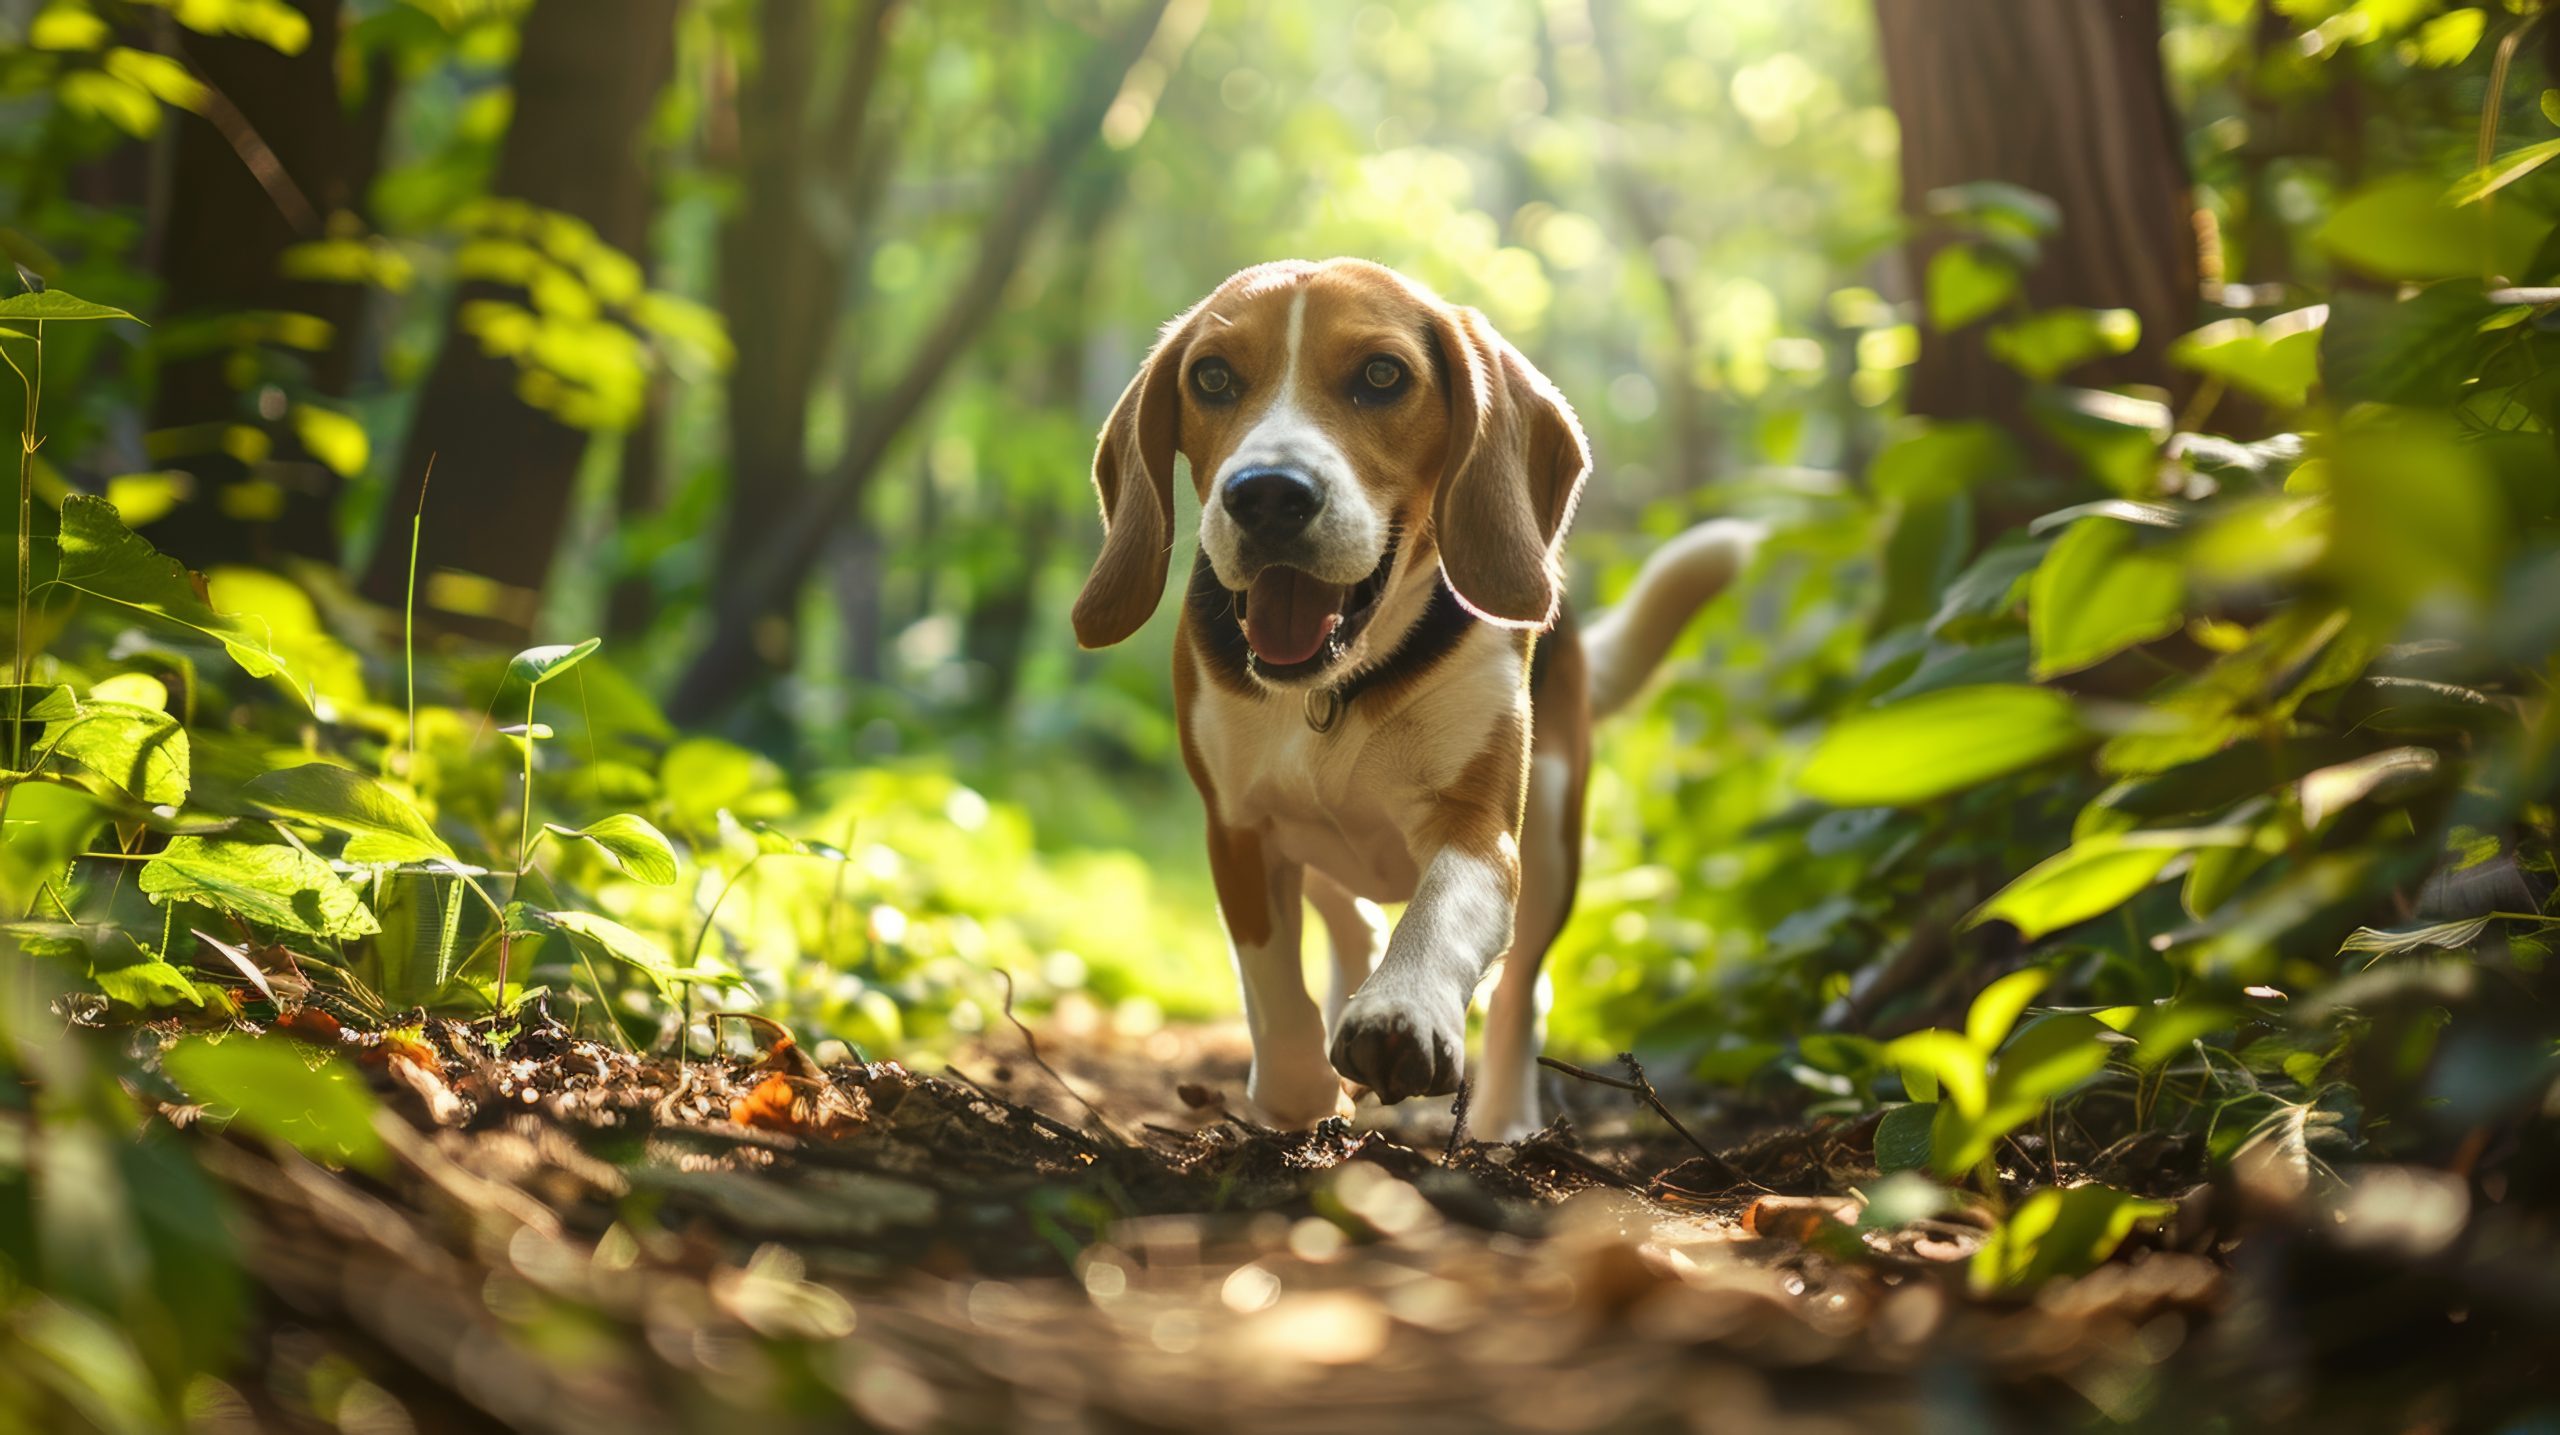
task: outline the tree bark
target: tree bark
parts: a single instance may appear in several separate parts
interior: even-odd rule
[[[523,290],[475,279],[460,286],[445,325],[445,338],[404,445],[389,514],[403,517],[416,508],[427,464],[436,464],[435,503],[426,514],[419,562],[421,606],[438,627],[500,642],[517,643],[528,637],[563,531],[590,434],[523,400],[515,361],[490,354],[457,323],[462,306],[484,298],[526,304]],[[647,125],[673,69],[677,0],[537,0],[523,24],[514,76],[515,107],[490,193],[584,220],[603,242],[635,258],[644,251],[655,195],[644,147]],[[408,555],[404,544],[378,544],[361,586],[377,602],[398,603],[405,589]],[[461,575],[463,583],[435,584],[437,575]]]
[[[840,525],[853,514],[881,466],[998,308],[1032,238],[1069,172],[1097,140],[1101,121],[1133,69],[1155,44],[1174,0],[1151,0],[1128,28],[1098,48],[1073,96],[1054,118],[1038,151],[1023,162],[984,225],[975,262],[887,391],[850,405],[855,421],[844,452],[822,481],[813,482],[804,501],[785,513],[740,515],[756,529],[750,558],[715,575],[714,630],[677,686],[668,710],[680,721],[699,721],[742,695],[757,676],[759,629],[788,610]]]
[[[2056,202],[2061,221],[2023,285],[2031,305],[2131,309],[2141,322],[2140,342],[2133,352],[2075,371],[2075,380],[2099,385],[2152,384],[2183,394],[2191,382],[2166,359],[2170,343],[2195,325],[2199,304],[2198,244],[2185,161],[2160,62],[2160,0],[1876,0],[1881,55],[1890,99],[1901,126],[1902,207],[1919,228],[1910,253],[1917,275],[1947,238],[1930,230],[1927,197],[1941,187],[1981,180],[2011,181]],[[1924,327],[1907,406],[1916,414],[2024,422],[2025,382],[1985,350],[1985,323],[1948,335]]]
[[[366,294],[358,285],[292,280],[282,273],[283,253],[294,244],[318,238],[330,216],[359,210],[379,162],[379,108],[349,114],[338,88],[340,0],[291,0],[312,28],[303,51],[288,56],[256,40],[181,32],[181,56],[213,92],[202,115],[170,113],[176,128],[157,267],[163,287],[158,326],[183,346],[158,366],[148,419],[157,461],[193,475],[194,496],[164,519],[155,536],[194,566],[292,556],[337,562],[335,508],[343,486],[339,476],[301,450],[274,412],[261,412],[256,391],[242,392],[228,371],[233,345],[185,342],[187,327],[259,310],[315,316],[330,325],[329,341],[307,357],[306,388],[343,395],[356,365]],[[277,435],[274,452],[255,466],[224,449],[220,435],[234,423]]]
[[[806,503],[811,477],[807,448],[808,415],[840,310],[848,258],[861,250],[866,197],[859,192],[861,161],[870,143],[870,101],[882,64],[899,0],[864,0],[828,118],[821,125],[813,113],[818,92],[815,64],[822,38],[817,0],[762,0],[757,13],[755,69],[734,104],[740,205],[720,236],[720,279],[737,356],[727,380],[730,496],[712,571],[715,590],[749,563],[774,518]],[[769,613],[755,648],[769,666],[790,660],[789,613]],[[854,220],[852,240],[829,246],[812,205],[831,193]]]

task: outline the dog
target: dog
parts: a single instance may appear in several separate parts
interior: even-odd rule
[[[1072,611],[1078,642],[1089,649],[1125,641],[1160,607],[1175,541],[1174,458],[1185,457],[1200,504],[1197,550],[1174,639],[1173,686],[1182,754],[1207,811],[1207,856],[1240,978],[1253,1055],[1246,1095],[1257,1118],[1288,1128],[1349,1114],[1358,1088],[1389,1104],[1459,1089],[1470,1000],[1492,964],[1508,956],[1490,1004],[1470,1115],[1476,1134],[1512,1140],[1544,1125],[1535,1073],[1547,1002],[1539,966],[1569,914],[1578,877],[1592,723],[1634,696],[1689,618],[1747,563],[1759,530],[1733,519],[1700,524],[1653,553],[1620,606],[1581,627],[1565,602],[1560,555],[1591,461],[1581,424],[1562,394],[1475,310],[1451,305],[1393,270],[1358,259],[1272,262],[1239,272],[1167,326],[1101,429],[1094,465],[1104,542]],[[1322,1011],[1308,993],[1299,952],[1304,906],[1326,926],[1336,975]],[[1407,903],[1391,934],[1374,903]]]

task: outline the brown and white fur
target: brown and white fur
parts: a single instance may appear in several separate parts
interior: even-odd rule
[[[1758,530],[1734,521],[1701,525],[1657,551],[1621,606],[1579,629],[1564,601],[1559,555],[1590,461],[1580,425],[1563,397],[1474,310],[1456,307],[1380,265],[1340,259],[1266,264],[1240,273],[1170,324],[1104,425],[1094,466],[1106,541],[1073,612],[1079,642],[1093,648],[1125,640],[1159,607],[1174,544],[1173,459],[1184,455],[1202,504],[1198,555],[1176,634],[1173,680],[1183,754],[1207,809],[1209,862],[1238,965],[1254,1055],[1247,1097],[1266,1120],[1299,1127],[1351,1110],[1345,1080],[1393,1102],[1458,1089],[1471,996],[1495,959],[1509,957],[1491,1001],[1471,1120],[1480,1135],[1512,1139],[1542,1125],[1535,1073],[1544,1017],[1539,965],[1568,915],[1577,881],[1592,722],[1635,694],[1688,618],[1746,562]],[[1324,1010],[1309,997],[1299,957],[1303,908],[1312,905],[1331,939],[1335,976]],[[1408,903],[1391,934],[1373,903]]]

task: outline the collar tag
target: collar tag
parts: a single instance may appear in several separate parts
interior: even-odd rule
[[[1318,734],[1329,733],[1337,724],[1345,708],[1344,700],[1337,690],[1329,688],[1309,690],[1305,701],[1304,716],[1309,727]]]

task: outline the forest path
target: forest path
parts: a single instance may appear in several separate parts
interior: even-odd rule
[[[1640,1134],[1621,1094],[1591,1087],[1577,1120],[1521,1144],[1451,1143],[1442,1129],[1269,1132],[1227,1118],[1219,1091],[1241,1088],[1242,1038],[1231,1029],[1175,1027],[1142,1039],[1052,1035],[1040,1062],[1009,1029],[935,1076],[855,1062],[821,1072],[791,1049],[678,1067],[531,1024],[496,1057],[475,1057],[472,1028],[436,1022],[421,1043],[348,1041],[389,1100],[377,1117],[393,1159],[378,1176],[336,1173],[286,1148],[207,1137],[207,1162],[248,1213],[249,1264],[271,1297],[254,1359],[275,1391],[302,1388],[297,1369],[337,1357],[406,1405],[418,1429],[653,1432],[742,1428],[954,1429],[1902,1429],[1921,1419],[1918,1397],[2060,1421],[2142,1390],[2221,1296],[2223,1272],[2204,1257],[2154,1249],[2032,1299],[1977,1300],[1964,1276],[1981,1230],[1957,1219],[1860,1232],[1848,1188],[1873,1173],[1861,1125],[1769,1133],[1724,1149],[1755,1185],[1723,1191],[1677,1137]],[[258,1411],[272,1427],[294,1424],[290,1405]]]

